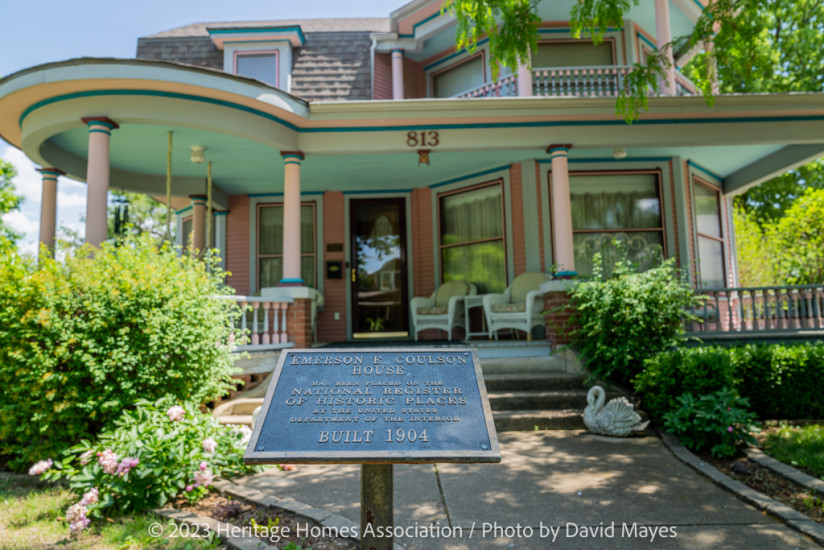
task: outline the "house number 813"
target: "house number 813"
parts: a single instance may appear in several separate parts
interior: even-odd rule
[[[439,145],[439,135],[437,131],[411,131],[407,133],[406,145],[410,147],[434,147]]]

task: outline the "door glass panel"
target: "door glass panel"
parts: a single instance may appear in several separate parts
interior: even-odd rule
[[[352,283],[354,300],[353,317],[353,333],[354,337],[387,336],[399,337],[407,335],[408,327],[406,304],[404,255],[403,245],[404,239],[402,207],[404,201],[386,201],[352,202],[353,257],[354,275]]]

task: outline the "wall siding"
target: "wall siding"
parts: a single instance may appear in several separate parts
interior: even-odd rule
[[[391,54],[375,54],[375,61],[374,84],[373,98],[377,100],[391,100],[393,96],[392,81]]]
[[[526,272],[526,263],[525,232],[523,214],[523,203],[521,169],[521,165],[518,163],[510,165],[510,190],[511,204],[509,210],[509,215],[511,216],[513,244],[513,262],[514,272],[516,276],[522,273]]]
[[[345,252],[334,252],[324,251],[324,261],[342,261],[344,266],[344,275],[342,279],[324,279],[324,294],[325,304],[322,312],[318,312],[317,337],[319,342],[338,342],[346,340],[347,334],[348,313],[346,306],[346,296],[348,279],[348,271],[345,267]],[[323,205],[322,228],[318,228],[323,232],[323,248],[329,243],[343,243],[346,250],[348,232],[345,226],[345,202],[343,193],[339,191],[328,191],[324,194]],[[326,270],[325,265],[320,267],[320,277],[326,277]],[[334,316],[335,312],[339,313],[339,319],[335,320]]]
[[[227,218],[227,231],[225,256],[227,269],[231,274],[227,279],[227,284],[235,289],[238,295],[248,295],[250,291],[250,273],[249,256],[251,244],[249,230],[250,201],[248,195],[229,195],[229,208]]]

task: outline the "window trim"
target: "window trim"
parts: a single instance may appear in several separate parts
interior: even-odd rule
[[[256,78],[246,75],[242,75],[238,73],[238,59],[241,57],[249,57],[265,55],[274,55],[275,59],[275,80],[274,87],[280,89],[280,51],[276,47],[271,49],[245,50],[235,50],[233,53],[233,74],[237,76],[241,76],[249,78]]]
[[[261,258],[282,258],[284,254],[260,254],[260,214],[261,208],[270,207],[279,207],[283,210],[284,202],[262,202],[256,204],[255,237],[255,271],[256,285],[258,289],[263,288],[260,279],[260,262]],[[300,206],[312,206],[313,230],[313,235],[312,240],[314,252],[310,253],[300,252],[301,261],[305,257],[313,257],[315,267],[313,271],[313,281],[309,285],[307,280],[303,283],[318,290],[318,248],[317,239],[318,235],[317,216],[317,205],[316,201],[301,201]]]
[[[429,75],[429,98],[436,98],[435,93],[435,78],[444,73],[454,69],[479,57],[481,58],[481,69],[483,80],[482,85],[487,84],[488,82],[487,75],[486,50],[481,50],[474,54],[466,57],[457,62],[442,68],[436,71],[432,71]]]
[[[506,200],[504,181],[502,177],[497,179],[479,183],[443,192],[436,195],[437,221],[437,244],[439,275],[439,284],[444,284],[444,268],[443,253],[444,249],[496,241],[501,241],[504,254],[504,278],[505,288],[509,287],[509,261],[507,233]],[[442,199],[446,197],[472,191],[498,184],[501,194],[501,223],[502,233],[500,237],[483,239],[445,245],[443,243],[444,215]]]
[[[721,256],[723,280],[722,287],[727,287],[729,278],[727,255],[728,248],[727,241],[727,235],[724,229],[724,213],[723,196],[720,187],[709,182],[694,174],[693,173],[691,194],[692,200],[692,222],[696,238],[695,255],[694,261],[696,262],[696,280],[699,288],[705,286],[701,277],[700,262],[701,262],[699,240],[701,238],[705,238],[721,244],[722,250]],[[701,232],[698,227],[695,186],[700,185],[710,190],[715,194],[720,237],[709,235]]]

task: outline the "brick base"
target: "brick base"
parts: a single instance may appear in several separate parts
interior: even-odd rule
[[[544,311],[547,312],[545,319],[545,329],[547,340],[551,343],[553,347],[559,346],[568,345],[572,342],[571,333],[578,327],[571,322],[572,310],[569,303],[570,299],[569,293],[565,291],[558,291],[544,293]]]
[[[287,338],[289,342],[293,344],[295,348],[311,348],[313,343],[311,327],[311,300],[307,298],[296,298],[293,303],[289,305],[287,312]]]

